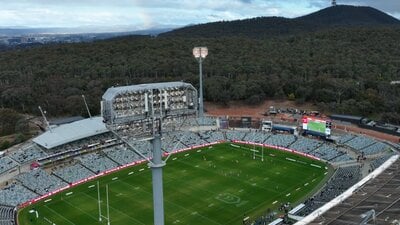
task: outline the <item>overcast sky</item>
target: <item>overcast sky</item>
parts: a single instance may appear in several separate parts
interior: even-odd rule
[[[80,27],[90,26],[115,28],[120,27],[128,27],[132,30],[169,26],[179,26],[225,20],[231,20],[263,16],[273,16],[296,17],[330,6],[330,0],[0,0],[0,27]],[[338,4],[367,5],[377,8],[400,19],[400,0],[337,0]]]

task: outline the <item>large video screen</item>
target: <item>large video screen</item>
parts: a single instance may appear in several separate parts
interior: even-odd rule
[[[321,133],[326,135],[330,135],[331,131],[330,126],[330,121],[323,120],[310,117],[303,117],[303,130],[306,130],[314,132]]]

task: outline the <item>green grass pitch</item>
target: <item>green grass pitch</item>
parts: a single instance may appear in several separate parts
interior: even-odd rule
[[[206,224],[224,225],[241,224],[245,215],[253,219],[269,210],[276,210],[282,202],[291,202],[293,207],[298,203],[318,189],[330,175],[330,168],[326,163],[313,160],[286,152],[270,149],[264,149],[264,161],[261,161],[261,148],[257,148],[256,159],[253,158],[252,146],[233,147],[229,142],[208,147],[189,151],[171,156],[164,170],[164,203],[166,224],[202,225]],[[105,184],[109,185],[110,215],[111,225],[148,225],[153,223],[151,172],[147,165],[143,164],[122,170],[99,179],[102,203],[101,208],[103,215],[106,215],[106,203]],[[20,210],[18,216],[19,225],[48,225],[52,223],[59,225],[94,225],[107,224],[106,220],[98,221],[98,210],[96,181],[91,181],[50,197],[51,201],[42,201]],[[39,219],[32,213],[32,209],[38,211]]]

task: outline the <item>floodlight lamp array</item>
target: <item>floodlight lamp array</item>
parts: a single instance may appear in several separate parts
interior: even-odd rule
[[[102,115],[107,126],[112,126],[113,129],[120,130],[125,130],[132,133],[146,133],[150,130],[154,130],[155,125],[154,120],[159,119],[176,118],[180,117],[195,116],[197,112],[197,90],[190,84],[182,82],[168,82],[162,83],[146,84],[109,88],[103,96],[102,103]]]
[[[199,58],[206,58],[206,57],[208,54],[208,48],[206,47],[197,47],[193,48],[193,54],[196,59]]]

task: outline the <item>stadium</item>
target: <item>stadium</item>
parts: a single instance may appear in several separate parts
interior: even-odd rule
[[[49,224],[93,225],[100,224],[153,224],[153,212],[152,181],[148,161],[153,155],[152,140],[140,137],[148,135],[147,127],[148,123],[143,116],[149,113],[148,93],[141,90],[149,87],[167,91],[151,95],[152,99],[158,97],[159,110],[153,107],[153,113],[173,115],[168,123],[168,131],[162,132],[161,147],[167,164],[164,168],[164,199],[166,224],[372,224],[399,224],[400,206],[398,144],[366,135],[335,129],[335,122],[325,118],[305,117],[299,122],[294,121],[284,125],[274,121],[253,123],[251,118],[244,117],[238,122],[225,117],[187,117],[182,114],[197,111],[197,104],[191,104],[190,99],[197,99],[197,95],[167,85],[184,85],[176,82],[168,84],[151,84],[117,88],[105,93],[102,101],[103,115],[47,127],[46,131],[20,146],[6,151],[0,159],[0,176],[3,184],[0,193],[0,224],[8,225]],[[127,101],[145,101],[128,109],[134,113],[128,115],[136,121],[146,121],[141,124],[134,123],[122,128],[138,135],[121,137],[119,133],[109,128],[122,129],[119,123],[126,123],[127,113],[122,97],[114,101],[113,112],[107,111],[105,99],[122,91]],[[163,101],[172,95],[172,101]],[[187,105],[187,111],[183,112],[183,105]],[[170,109],[163,112],[162,107]]]

